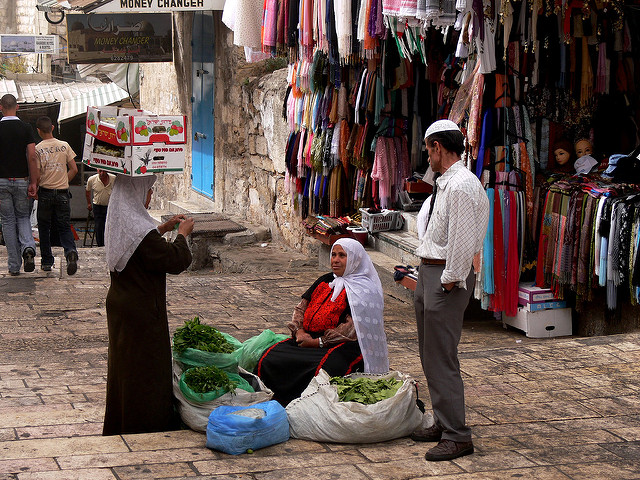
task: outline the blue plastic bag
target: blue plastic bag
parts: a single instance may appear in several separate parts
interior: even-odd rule
[[[206,447],[234,455],[244,453],[249,449],[255,450],[287,441],[289,437],[289,425],[285,409],[276,401],[273,400],[246,406],[221,406],[212,411],[209,417],[206,433],[207,437]],[[265,415],[261,418],[252,418],[232,413],[248,409],[259,409],[264,411]]]

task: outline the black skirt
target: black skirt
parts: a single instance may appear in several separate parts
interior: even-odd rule
[[[273,399],[285,406],[292,400],[299,397],[315,375],[323,368],[331,376],[343,376],[358,371],[363,371],[364,367],[362,356],[358,342],[345,342],[324,348],[307,348],[299,347],[294,339],[290,338],[276,344],[264,353],[255,368],[255,372],[274,393]]]

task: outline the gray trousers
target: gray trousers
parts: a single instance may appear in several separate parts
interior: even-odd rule
[[[440,280],[445,265],[424,265],[420,266],[414,298],[414,303],[416,314],[419,350],[423,370],[427,380],[435,422],[443,428],[442,438],[459,442],[471,441],[471,430],[465,423],[464,385],[461,377],[458,356],[458,346],[461,335],[464,314],[474,287],[475,278],[472,268],[466,281],[467,290],[456,287],[447,294],[443,293]]]

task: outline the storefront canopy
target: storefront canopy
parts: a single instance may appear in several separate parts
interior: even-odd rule
[[[53,83],[0,79],[0,96],[9,93],[13,94],[17,99],[19,104],[60,103],[60,110],[57,122],[63,122],[84,114],[88,106],[101,106],[113,104],[129,97],[128,93],[114,83],[87,82]]]

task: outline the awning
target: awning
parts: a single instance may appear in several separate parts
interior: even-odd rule
[[[41,11],[50,12],[67,11],[72,13],[74,12],[80,12],[87,13],[103,5],[111,2],[113,0],[37,0],[36,4],[36,8]]]
[[[60,105],[60,110],[58,118],[58,123],[60,123],[78,116],[86,114],[87,107],[92,106],[106,106],[120,101],[129,97],[128,93],[119,87],[114,83],[104,84],[99,88],[73,98],[62,101]]]
[[[114,83],[88,82],[56,83],[0,79],[0,96],[10,92],[15,96],[19,104],[60,103],[60,110],[58,122],[69,120],[77,116],[85,114],[88,106],[103,106],[113,104],[129,97],[128,93]]]

